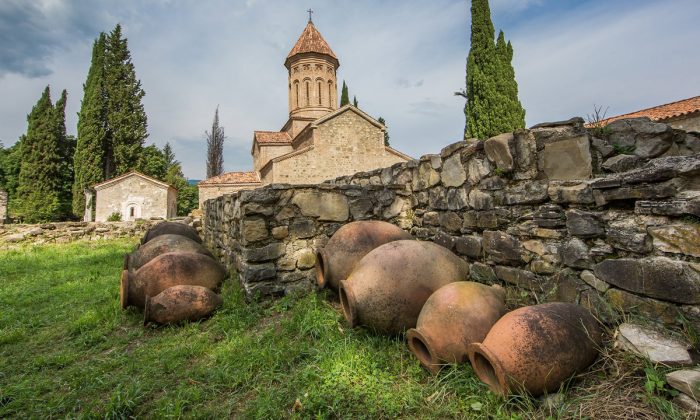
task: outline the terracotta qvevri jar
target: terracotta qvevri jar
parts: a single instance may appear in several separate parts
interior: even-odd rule
[[[383,244],[398,240],[407,240],[412,239],[411,235],[393,224],[381,221],[355,221],[342,226],[330,239],[325,247],[316,251],[316,275],[317,283],[320,288],[327,287],[337,291],[340,281],[348,277],[359,260],[372,250]]]
[[[495,393],[503,395],[526,392],[534,396],[557,390],[563,381],[586,368],[596,359],[601,345],[602,331],[596,319],[585,309],[579,305],[568,303],[547,303],[520,308],[505,315],[495,324],[482,343],[473,343],[469,345],[468,351],[471,364],[479,378]]]
[[[226,270],[220,263],[205,255],[187,252],[173,252],[160,255],[137,270],[123,270],[121,279],[120,300],[122,308],[133,306],[143,310],[147,296],[155,296],[167,288],[178,285],[193,285],[202,286],[213,290],[217,288],[226,276]]]
[[[213,311],[223,303],[222,297],[205,287],[188,285],[178,285],[166,289],[154,297],[146,297],[144,312],[144,326],[150,322],[161,324],[167,324],[176,323],[184,321],[195,321],[210,315]]]
[[[415,329],[407,330],[407,341],[410,350],[431,373],[436,374],[444,364],[465,363],[468,359],[467,348],[470,343],[482,342],[491,328],[506,311],[504,300],[505,292],[500,286],[490,286],[473,282],[454,282],[440,288],[428,298],[419,315]]]
[[[434,291],[449,283],[468,280],[468,264],[444,247],[427,241],[399,240],[382,245],[371,251],[360,260],[346,281],[341,279],[339,293],[344,315],[352,327],[362,324],[384,334],[397,334],[415,326],[420,312],[425,302]]]
[[[156,237],[139,247],[127,257],[124,269],[132,269],[136,270],[154,258],[165,253],[172,252],[192,252],[201,254],[213,258],[213,255],[201,244],[185,236],[174,234],[164,234]]]
[[[176,234],[185,236],[199,243],[203,243],[196,230],[196,229],[186,224],[175,222],[164,221],[157,224],[149,229],[141,240],[142,245],[146,243],[158,236],[168,234]]]

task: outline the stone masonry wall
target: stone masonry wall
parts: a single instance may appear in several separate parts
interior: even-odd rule
[[[510,300],[531,302],[556,301],[576,302],[590,309],[606,322],[615,322],[624,314],[639,315],[671,325],[687,319],[700,328],[700,153],[700,137],[643,119],[619,121],[602,130],[584,130],[582,118],[565,122],[545,124],[480,141],[458,142],[443,149],[441,153],[374,171],[343,177],[317,185],[272,185],[207,201],[204,206],[203,232],[206,243],[238,277],[249,296],[283,294],[298,289],[312,289],[314,277],[314,249],[321,247],[342,224],[355,220],[376,219],[389,221],[408,231],[419,240],[431,240],[450,249],[470,263],[471,280],[507,285]]]

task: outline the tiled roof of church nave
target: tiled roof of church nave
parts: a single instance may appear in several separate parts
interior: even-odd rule
[[[288,59],[297,54],[314,52],[315,53],[326,54],[337,60],[336,56],[319,32],[315,27],[311,21],[309,21],[297,42],[287,56]]]
[[[258,131],[254,131],[254,141],[261,143],[290,143],[292,140],[290,136],[287,132]]]
[[[253,171],[248,172],[229,172],[218,176],[212,177],[200,182],[198,185],[221,184],[235,184],[258,183],[261,181],[257,173]]]
[[[630,113],[608,118],[601,121],[601,123],[605,125],[620,119],[647,117],[654,121],[660,121],[689,114],[691,113],[700,111],[700,96],[699,96],[689,98],[649,108]]]

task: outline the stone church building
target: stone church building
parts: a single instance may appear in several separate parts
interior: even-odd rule
[[[252,144],[253,172],[229,172],[198,183],[200,207],[204,201],[229,193],[246,189],[252,189],[272,183],[306,184],[317,183],[340,176],[389,166],[412,158],[384,144],[385,126],[356,107],[349,105],[338,108],[336,72],[340,64],[338,59],[310,19],[300,37],[288,55],[284,64],[288,71],[288,98],[289,118],[279,131],[254,131]]]

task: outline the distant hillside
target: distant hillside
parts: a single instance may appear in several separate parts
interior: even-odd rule
[[[197,180],[189,179],[188,181],[189,185],[193,185],[193,186],[198,184],[201,180]]]

